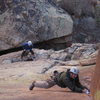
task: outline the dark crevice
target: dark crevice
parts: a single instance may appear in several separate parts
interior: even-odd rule
[[[59,50],[64,49],[71,46],[71,42],[65,43],[54,43],[51,41],[43,41],[45,42],[41,42],[33,44],[33,48],[43,49],[47,50],[51,49],[55,50]],[[19,51],[23,50],[22,46],[18,46],[20,47],[16,47],[5,50],[1,50],[0,52],[0,56],[3,55],[10,53]]]
[[[22,48],[20,45],[20,47],[12,48],[5,50],[0,51],[0,56],[6,54],[19,51],[23,49]]]

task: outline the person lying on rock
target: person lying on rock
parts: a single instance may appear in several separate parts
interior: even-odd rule
[[[79,71],[77,67],[72,67],[65,72],[61,72],[59,73],[58,71],[54,71],[54,72],[50,79],[43,81],[32,81],[34,82],[30,85],[29,90],[33,90],[34,87],[45,88],[47,88],[45,89],[55,86],[53,85],[57,85],[62,88],[67,88],[68,87],[71,91],[80,93],[84,93],[89,94],[89,92],[90,92],[88,88],[82,85],[79,81],[79,75],[78,77]]]
[[[33,45],[31,41],[29,41],[22,44],[23,51],[21,55],[21,59],[23,59],[23,57],[27,56],[30,52],[34,58],[34,53],[32,49],[33,47]]]

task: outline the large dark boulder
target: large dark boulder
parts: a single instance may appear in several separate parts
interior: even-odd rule
[[[51,3],[48,2],[48,0],[3,0],[6,2],[3,2],[5,6],[5,11],[2,11],[2,12],[0,16],[0,50],[6,49],[20,45],[21,43],[25,41],[30,40],[34,43],[37,42],[45,41],[53,39],[62,37],[66,37],[69,35],[71,35],[73,26],[73,22],[70,16],[63,10],[55,6]]]

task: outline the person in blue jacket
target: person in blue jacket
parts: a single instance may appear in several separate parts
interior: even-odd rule
[[[32,49],[33,47],[33,45],[31,41],[29,41],[22,44],[23,51],[21,55],[21,59],[23,59],[23,57],[28,55],[30,51],[30,53],[34,56],[34,53]]]

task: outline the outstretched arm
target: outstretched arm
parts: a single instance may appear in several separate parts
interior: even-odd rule
[[[79,77],[77,77],[75,81],[77,82],[75,82],[77,87],[82,88],[84,93],[90,93],[90,91],[87,87],[82,85],[79,80]]]
[[[82,93],[83,91],[83,89],[79,87],[76,86],[75,82],[73,82],[68,78],[67,77],[64,81],[64,82],[66,86],[67,87],[73,91],[73,92],[77,92]]]

